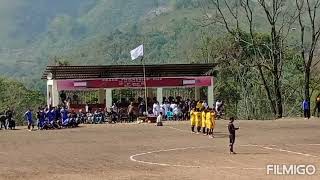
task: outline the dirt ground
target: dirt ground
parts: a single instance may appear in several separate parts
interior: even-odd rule
[[[228,152],[228,146],[227,121],[218,121],[214,140],[204,136],[190,133],[189,122],[165,122],[165,127],[156,127],[152,124],[84,125],[80,128],[51,131],[40,131],[28,132],[25,127],[20,127],[20,130],[10,131],[0,130],[0,179],[28,179],[39,180],[47,179],[51,180],[113,179],[154,180],[177,179],[189,180],[194,179],[200,180],[213,179],[303,179],[320,179],[320,169],[313,176],[303,175],[267,175],[266,168],[267,164],[311,164],[320,168],[320,119],[305,120],[301,119],[286,119],[274,121],[242,121],[235,124],[241,127],[237,135],[235,150],[239,153],[231,156]]]

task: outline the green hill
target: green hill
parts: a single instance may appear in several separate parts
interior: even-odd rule
[[[40,76],[45,66],[54,63],[55,58],[69,61],[73,64],[114,64],[135,63],[130,61],[129,51],[136,46],[143,42],[146,48],[146,62],[151,63],[186,63],[204,61],[200,51],[206,37],[216,37],[224,34],[223,27],[212,26],[202,27],[200,21],[204,14],[198,0],[75,0],[31,0],[25,1],[13,0],[1,0],[0,5],[0,19],[4,28],[0,31],[0,73],[20,80],[30,87],[41,88]],[[262,13],[256,12],[257,26],[261,31],[265,29]]]

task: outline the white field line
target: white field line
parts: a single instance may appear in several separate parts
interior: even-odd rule
[[[308,157],[319,157],[317,156],[305,153],[298,152],[294,151],[287,150],[279,148],[275,148],[264,146],[257,146],[262,148],[264,149],[273,150],[283,152],[289,153],[293,154],[300,155]]]
[[[157,154],[163,152],[178,151],[182,150],[195,149],[209,148],[214,146],[206,146],[202,147],[193,147],[177,148],[162,150],[152,151],[143,153],[135,154],[130,156],[130,160],[134,162],[151,165],[165,166],[168,167],[174,167],[193,168],[207,168],[205,167],[189,165],[180,165],[174,164],[160,163],[147,161],[137,160],[136,157],[142,156],[150,154]],[[247,167],[243,168],[233,167],[214,167],[217,169],[233,169],[252,170],[264,170],[265,168]]]

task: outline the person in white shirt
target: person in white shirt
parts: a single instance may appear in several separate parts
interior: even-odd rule
[[[163,115],[162,112],[160,112],[157,118],[156,122],[156,126],[163,126],[162,119],[163,119]]]
[[[216,112],[219,112],[219,109],[222,104],[222,101],[218,100],[217,100],[215,108]]]
[[[156,118],[159,114],[160,110],[160,106],[158,102],[155,102],[153,105],[153,113],[155,117],[156,115]]]
[[[118,108],[115,102],[112,107],[111,105],[111,109],[112,108],[114,112],[118,113]]]
[[[85,113],[88,113],[89,112],[89,108],[88,104],[86,104],[85,109]]]
[[[166,116],[170,108],[170,106],[169,102],[166,101],[165,104],[164,109],[165,107],[165,114]]]
[[[164,116],[165,112],[165,105],[164,104],[160,104],[160,111]]]
[[[171,110],[174,111],[176,109],[177,105],[176,103],[172,102],[170,106]]]

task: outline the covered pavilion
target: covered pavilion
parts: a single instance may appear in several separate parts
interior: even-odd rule
[[[76,91],[99,90],[99,102],[105,107],[112,107],[112,89],[140,89],[144,88],[144,73],[142,65],[85,65],[83,66],[47,66],[41,78],[47,80],[47,105],[58,106],[60,101],[59,96],[59,92],[64,91]],[[200,87],[208,87],[207,98],[207,102],[211,107],[214,103],[214,95],[213,91],[214,83],[213,71],[215,67],[215,64],[160,64],[158,65],[145,65],[145,70],[146,84],[147,88],[151,88],[156,89],[156,97],[158,102],[162,102],[163,96],[163,88],[195,88],[195,99],[200,101]]]

